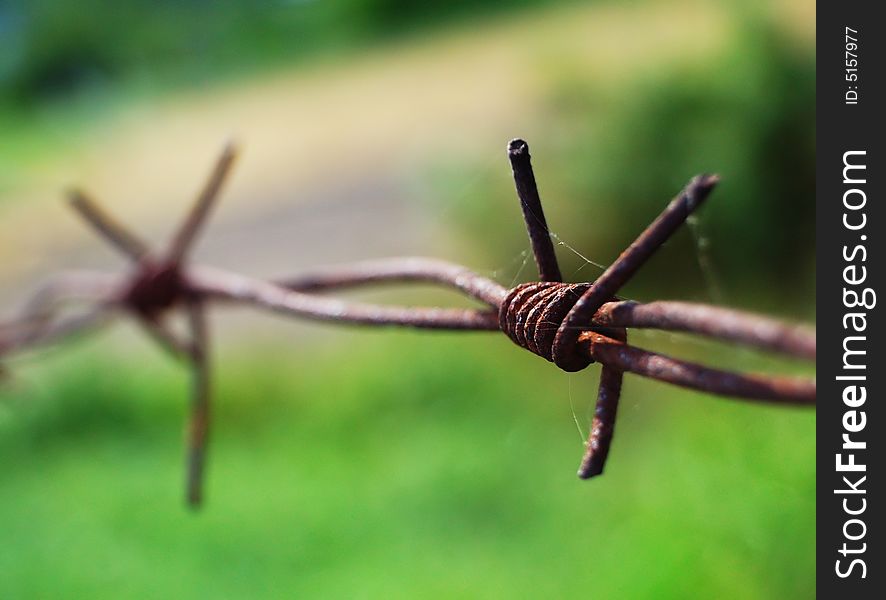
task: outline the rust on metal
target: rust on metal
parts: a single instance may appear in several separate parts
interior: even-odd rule
[[[715,395],[726,396],[777,404],[815,405],[816,386],[814,380],[798,377],[751,374],[740,374],[712,368],[641,349],[592,331],[586,331],[580,335],[576,350],[581,354],[589,356],[604,364],[611,365],[622,370],[663,382]]]
[[[623,371],[608,365],[604,365],[601,370],[598,392],[595,408],[585,452],[578,471],[579,478],[586,479],[602,474],[614,434],[615,425],[623,378]]]
[[[508,155],[511,165],[517,193],[519,198],[524,219],[529,235],[534,257],[537,265],[540,281],[562,282],[562,276],[557,261],[540,198],[531,162],[528,145],[523,139],[514,139],[508,143]]]

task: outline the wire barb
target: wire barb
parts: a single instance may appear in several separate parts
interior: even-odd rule
[[[542,207],[537,185],[531,163],[528,144],[523,140],[518,138],[510,141],[508,145],[508,155],[511,165],[517,193],[521,207],[541,281],[549,281],[560,282],[562,278],[550,234]]]
[[[100,235],[133,261],[138,262],[149,253],[147,245],[101,209],[97,204],[82,191],[73,189],[68,192],[70,206],[94,228]]]
[[[234,143],[230,142],[224,148],[216,163],[210,176],[187,217],[171,243],[167,260],[172,264],[180,264],[193,244],[201,227],[204,223],[210,211],[215,204],[220,191],[232,167],[237,155],[237,149]]]
[[[587,479],[602,474],[614,434],[615,425],[623,378],[623,370],[604,365],[601,371],[596,404],[585,452],[578,471],[578,478]]]

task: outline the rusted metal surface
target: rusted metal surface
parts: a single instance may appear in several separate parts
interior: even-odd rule
[[[528,144],[523,139],[515,139],[508,143],[507,151],[512,168],[515,185],[537,266],[540,280],[558,282],[563,280],[558,264],[540,198],[531,162]]]
[[[208,303],[237,303],[296,317],[342,324],[504,332],[513,342],[570,372],[598,362],[602,365],[595,415],[578,476],[587,478],[602,474],[613,437],[623,376],[626,372],[711,394],[779,404],[815,405],[815,381],[803,378],[737,373],[702,366],[627,345],[627,329],[635,327],[687,332],[810,360],[815,358],[815,330],[731,309],[680,302],[653,302],[646,304],[617,300],[615,294],[706,198],[718,179],[708,174],[697,177],[595,282],[564,284],[541,206],[526,143],[516,139],[507,146],[516,186],[541,280],[507,288],[460,265],[427,258],[396,258],[336,267],[273,282],[205,266],[187,264],[186,259],[235,159],[235,148],[226,147],[197,200],[166,252],[156,253],[80,191],[71,193],[71,205],[88,223],[130,261],[132,271],[124,277],[92,272],[63,273],[38,290],[18,317],[0,325],[0,357],[95,328],[121,313],[129,313],[167,353],[187,360],[194,374],[187,454],[187,502],[196,507],[202,500],[210,411],[209,331],[206,314]],[[337,299],[321,293],[366,285],[413,282],[434,283],[452,288],[484,305],[475,309],[378,305]],[[166,325],[166,317],[173,311],[184,311],[190,328],[187,340]],[[86,309],[72,315],[63,310],[72,301],[86,302]]]
[[[589,284],[572,284],[549,282],[536,282],[517,285],[511,290],[500,308],[499,319],[500,328],[518,345],[525,348],[553,363],[553,345],[557,328],[580,297],[589,288]],[[591,362],[585,359],[577,370],[585,367]]]
[[[354,287],[371,284],[386,284],[416,282],[434,283],[451,287],[497,310],[507,292],[506,288],[494,281],[476,274],[463,266],[441,260],[421,257],[405,257],[366,261],[340,266],[332,266],[316,272],[303,274],[296,277],[277,282],[280,286],[300,292],[317,292]]]
[[[598,392],[595,408],[585,452],[578,471],[579,478],[586,479],[602,474],[614,434],[616,420],[623,378],[623,371],[605,363],[601,370]]]
[[[614,339],[592,331],[581,333],[576,349],[580,354],[589,356],[600,362],[619,369],[659,381],[711,394],[778,404],[815,405],[816,387],[814,381],[806,378],[734,373],[680,360],[631,346]]]
[[[156,318],[166,312],[178,303],[185,289],[185,285],[178,264],[166,262],[156,262],[150,258],[144,258],[140,262],[122,302],[146,317]]]
[[[397,326],[423,329],[478,330],[494,331],[498,329],[496,313],[490,310],[395,306],[361,303],[305,293],[285,288],[270,282],[208,267],[194,267],[188,271],[188,284],[191,292],[207,298],[257,306],[270,311],[314,320],[354,325],[377,326]]]
[[[594,325],[645,328],[686,332],[806,359],[816,360],[816,341],[814,329],[801,325],[785,323],[772,318],[714,306],[693,303],[669,301],[659,301],[643,304],[632,301],[605,303],[594,315],[593,321]]]

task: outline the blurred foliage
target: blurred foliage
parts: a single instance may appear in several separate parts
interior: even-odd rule
[[[608,264],[660,211],[693,174],[712,171],[722,175],[722,182],[700,214],[694,227],[680,233],[636,280],[643,294],[698,294],[705,299],[723,300],[719,296],[764,300],[758,291],[778,289],[779,308],[793,301],[806,308],[814,296],[815,59],[810,47],[800,47],[768,16],[739,7],[720,52],[675,63],[660,72],[638,69],[615,88],[568,64],[549,64],[547,109],[548,136],[539,144],[529,144],[552,232],[591,260]],[[480,171],[466,163],[443,165],[436,172],[439,194],[460,203],[452,212],[473,234],[475,247],[502,265],[527,246],[524,230],[515,224],[492,228],[488,224],[517,213],[513,189],[505,173]],[[561,246],[560,257],[590,278],[597,270]],[[465,192],[459,182],[471,176],[480,182]],[[786,309],[798,317],[796,307]]]
[[[488,0],[257,0],[223,0],[215,3],[202,0],[122,0],[110,3],[103,0],[12,0],[0,4],[0,105],[23,109],[49,101],[60,100],[98,88],[145,85],[167,87],[179,84],[195,85],[237,72],[249,72],[267,65],[306,57],[319,51],[334,52],[456,20],[474,18],[493,11],[512,11],[522,5],[541,4],[544,0],[516,0],[505,4]]]
[[[218,362],[207,507],[196,516],[183,506],[183,425],[187,404],[185,371],[132,347],[109,349],[107,339],[91,345],[93,351],[67,351],[16,368],[16,379],[0,391],[0,538],[0,596],[6,598],[63,597],[114,598],[312,598],[509,597],[686,598],[808,598],[814,596],[815,413],[712,399],[631,377],[627,382],[617,437],[605,478],[583,483],[574,475],[583,448],[573,418],[586,430],[596,377],[590,372],[568,377],[496,335],[346,332],[348,363],[341,365],[341,344],[320,345],[309,353],[271,348],[222,352]],[[702,349],[708,360],[735,360],[735,354]]]

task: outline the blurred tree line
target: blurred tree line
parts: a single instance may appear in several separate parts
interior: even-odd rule
[[[170,0],[5,0],[0,3],[0,105],[22,109],[48,100],[63,99],[76,91],[122,83],[141,83],[164,86],[205,80],[304,57],[320,51],[335,52],[432,26],[497,11],[511,11],[521,6],[543,4],[552,0],[512,0],[506,4],[488,0]]]

